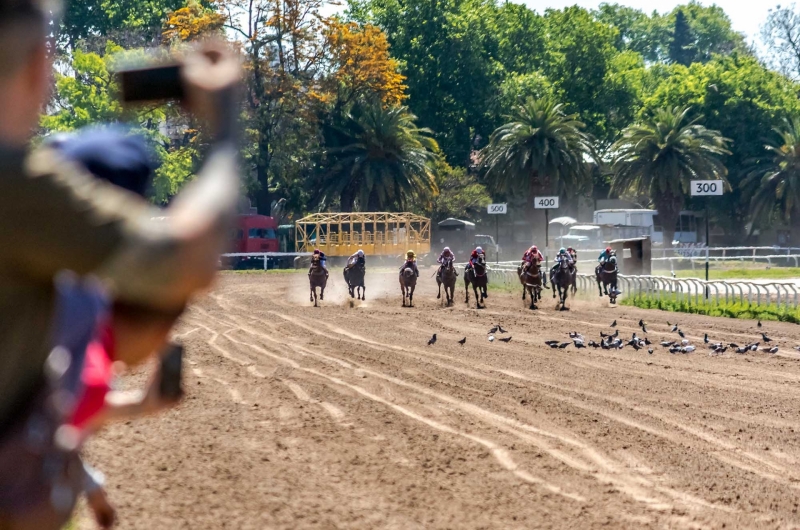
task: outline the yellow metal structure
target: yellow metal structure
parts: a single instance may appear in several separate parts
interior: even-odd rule
[[[312,252],[317,247],[328,256],[350,256],[361,248],[369,256],[401,256],[408,250],[414,250],[418,255],[430,253],[430,219],[411,213],[321,213],[308,216],[296,222],[296,252]]]

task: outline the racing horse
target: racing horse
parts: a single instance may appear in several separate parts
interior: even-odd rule
[[[365,274],[365,265],[362,263],[356,263],[351,267],[345,267],[344,272],[344,278],[348,287],[351,298],[356,298],[360,300],[365,300],[365,286],[364,282]]]
[[[539,260],[535,257],[531,262],[527,262],[522,266],[518,268],[518,276],[523,287],[522,296],[522,300],[526,301],[526,293],[530,295],[531,302],[530,307],[531,311],[537,309],[535,302],[541,299],[542,283],[541,272],[539,268]]]
[[[551,280],[553,287],[553,298],[555,298],[558,292],[559,301],[558,305],[561,305],[561,311],[568,310],[565,305],[569,290],[570,287],[575,280],[574,277],[575,274],[566,261],[562,260],[552,275]]]
[[[605,262],[598,267],[596,278],[600,297],[604,294],[608,295],[610,303],[615,304],[618,293],[617,288],[617,281],[618,273],[617,260],[616,256],[612,254]],[[609,286],[611,287],[609,292]]]
[[[407,307],[406,300],[408,298],[408,307],[413,307],[413,296],[417,281],[416,275],[412,267],[407,265],[401,270],[399,279],[403,298],[403,307]]]
[[[469,287],[471,283],[476,300],[476,306],[479,310],[483,308],[481,305],[488,296],[487,289],[488,282],[487,269],[484,255],[480,254],[477,259],[477,262],[473,264],[473,267],[469,268],[465,271],[465,285],[466,299],[465,303],[469,304]],[[480,289],[480,298],[479,296]]]
[[[311,271],[309,272],[310,290],[310,301],[314,302],[314,306],[318,308],[317,297],[317,288],[320,288],[319,300],[324,300],[324,291],[327,284],[327,275],[325,270],[322,266],[321,261],[318,255],[314,255],[311,259]]]
[[[442,264],[441,274],[436,277],[439,292],[436,299],[441,299],[441,290],[443,284],[444,286],[447,307],[448,306],[452,305],[454,300],[454,293],[457,280],[459,274],[453,263],[453,258],[446,258]]]

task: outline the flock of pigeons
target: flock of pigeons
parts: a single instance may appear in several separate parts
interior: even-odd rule
[[[590,347],[595,349],[600,348],[606,350],[622,349],[629,346],[637,351],[646,349],[649,355],[654,353],[653,344],[647,337],[647,324],[640,319],[638,324],[645,336],[640,338],[635,331],[629,340],[620,338],[618,328],[612,333],[600,333],[600,343],[593,340],[586,341],[583,335],[577,332],[569,332],[569,337],[572,342],[565,342],[558,340],[548,340],[544,343],[554,349],[565,349],[572,344],[578,349]],[[761,340],[741,346],[735,343],[711,342],[706,332],[703,342],[710,350],[710,355],[722,355],[730,348],[738,354],[761,351],[773,354],[779,353],[779,346],[770,344],[773,340],[765,332],[761,332]],[[696,346],[692,344],[678,325],[667,322],[671,329],[671,333],[677,333],[679,340],[662,340],[659,344],[673,354],[688,354],[696,351]],[[498,324],[490,329],[487,334],[489,342],[494,342],[496,333],[505,334],[509,333]],[[434,333],[427,343],[429,347],[435,344],[438,336]],[[507,336],[496,340],[507,343],[511,341],[513,337]],[[467,342],[467,336],[457,342],[462,346]],[[609,327],[616,328],[617,323],[615,319]],[[756,327],[761,328],[763,323],[759,320]],[[800,346],[794,346],[795,350],[800,351]],[[762,341],[766,346],[761,346]]]
[[[626,340],[619,337],[619,329],[612,334],[600,333],[601,339],[599,343],[592,340],[587,342],[582,334],[575,332],[569,332],[569,337],[577,349],[589,347],[607,349],[605,350],[620,349],[629,346],[638,351],[646,349],[649,354],[654,354],[653,344],[646,336],[640,337],[634,332],[630,340]],[[730,348],[740,355],[749,352],[763,351],[772,354],[777,354],[780,348],[776,345],[769,346],[773,340],[761,331],[761,340],[741,346],[735,343],[711,342],[706,332],[703,341],[711,351],[711,355],[722,355]],[[671,332],[679,335],[679,340],[665,340],[660,342],[660,346],[668,349],[671,354],[688,354],[697,350],[696,346],[692,344],[678,325],[667,322],[667,326],[671,326]],[[571,343],[557,340],[549,340],[544,343],[553,348],[566,349]],[[641,318],[638,324],[644,334],[648,334],[646,324]],[[610,327],[615,329],[618,321],[614,320]],[[759,320],[757,325],[760,329],[763,323]],[[800,351],[800,346],[794,346],[795,350]],[[761,346],[762,340],[766,347]]]

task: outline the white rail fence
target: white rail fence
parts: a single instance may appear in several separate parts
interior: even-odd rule
[[[657,300],[666,299],[696,303],[707,302],[716,305],[723,303],[737,303],[755,305],[774,306],[778,308],[792,308],[800,306],[800,285],[789,282],[775,282],[763,283],[744,281],[705,281],[691,278],[680,279],[658,276],[626,276],[619,274],[618,279],[618,288],[625,296],[648,296]],[[489,266],[488,273],[491,281],[501,282],[507,285],[518,285],[517,263],[506,262]],[[594,274],[578,273],[577,284],[579,290],[593,293],[597,291],[597,284]]]

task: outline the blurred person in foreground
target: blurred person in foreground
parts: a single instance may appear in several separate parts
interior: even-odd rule
[[[54,413],[65,399],[48,383],[70,363],[69,355],[57,355],[50,336],[56,292],[53,278],[60,270],[72,270],[79,276],[96,275],[115,302],[161,314],[165,320],[175,320],[195,293],[207,288],[213,280],[239,192],[230,112],[220,112],[239,82],[239,63],[228,50],[210,45],[187,56],[181,73],[189,110],[207,121],[218,140],[203,171],[163,214],[156,213],[142,198],[96,179],[49,148],[29,154],[28,145],[48,93],[51,68],[45,43],[54,6],[30,0],[0,0],[0,249],[0,390],[0,529],[57,529],[69,518],[84,477],[74,445],[59,436],[59,416]],[[159,215],[168,220],[154,222]]]

